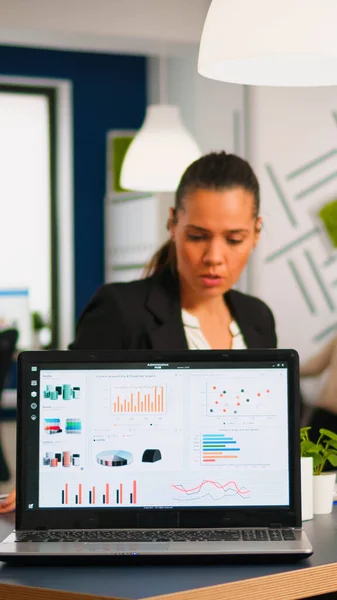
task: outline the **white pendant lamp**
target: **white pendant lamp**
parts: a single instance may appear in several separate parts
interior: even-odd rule
[[[212,0],[203,29],[199,50],[198,71],[203,76],[217,80],[241,84],[271,86],[288,86],[292,87],[337,85],[337,0]]]
[[[167,104],[167,77],[166,73],[167,61],[163,55],[159,60],[159,78],[160,104],[155,104],[148,106],[144,122],[141,128],[128,148],[121,170],[121,184],[124,189],[139,191],[158,192],[170,192],[175,191],[182,175],[189,164],[200,157],[201,153],[196,142],[182,122],[178,106]]]
[[[182,174],[189,164],[200,157],[200,151],[195,141],[184,125],[180,117],[178,106],[168,105],[150,105],[147,110],[145,121],[129,147],[124,160],[121,173],[121,184],[123,188],[131,190],[161,192],[174,191],[177,187]]]

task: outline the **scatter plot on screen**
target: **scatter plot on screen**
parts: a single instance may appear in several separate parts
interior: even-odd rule
[[[268,412],[272,391],[269,387],[263,386],[260,381],[245,382],[242,386],[238,385],[236,381],[226,381],[212,384],[206,383],[206,408],[208,416],[219,416],[246,415],[259,414]]]

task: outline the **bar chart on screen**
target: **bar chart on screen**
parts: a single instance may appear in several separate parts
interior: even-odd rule
[[[191,466],[193,470],[203,472],[207,469],[209,473],[230,468],[242,470],[261,468],[268,468],[273,460],[284,463],[283,458],[279,456],[277,443],[272,442],[278,439],[278,432],[274,430],[268,431],[264,428],[250,427],[243,427],[232,430],[220,431],[207,431],[195,434],[192,441],[191,448]],[[270,449],[266,453],[266,447]]]
[[[127,386],[118,388],[114,388],[111,400],[111,414],[166,414],[166,388],[165,384],[160,386],[144,386],[136,388]]]
[[[59,505],[65,507],[75,507],[96,505],[97,506],[129,506],[136,505],[138,500],[137,491],[137,480],[125,482],[112,482],[101,483],[93,485],[89,485],[81,483],[75,484],[69,482],[65,483],[60,492]],[[56,504],[53,502],[53,506]]]
[[[240,451],[240,448],[235,438],[226,435],[222,433],[216,433],[212,434],[202,434],[201,453],[201,465],[207,465],[222,466],[229,460],[233,460],[237,459]]]

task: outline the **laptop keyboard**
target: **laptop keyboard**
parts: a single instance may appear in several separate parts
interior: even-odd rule
[[[294,532],[290,529],[233,529],[229,530],[166,530],[160,531],[150,530],[132,530],[128,531],[118,530],[54,530],[16,533],[16,542],[23,542],[136,542],[221,542],[242,541],[247,542],[251,541],[255,542],[260,541],[266,542],[273,541],[291,541],[296,539]]]

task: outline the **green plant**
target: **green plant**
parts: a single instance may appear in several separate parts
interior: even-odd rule
[[[334,247],[337,248],[337,226],[336,228],[337,220],[337,200],[333,200],[323,206],[319,212],[319,216],[323,222],[327,231],[327,232],[330,237]]]
[[[37,332],[41,330],[45,325],[45,323],[40,313],[38,312],[33,312],[31,316],[32,318],[32,323],[33,331]]]
[[[333,467],[337,467],[337,434],[327,429],[320,429],[319,431],[320,435],[317,442],[312,442],[309,437],[309,432],[312,427],[304,427],[300,429],[300,445],[301,457],[313,457],[313,475],[320,475],[322,472],[326,463],[329,462]]]

